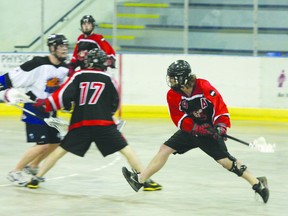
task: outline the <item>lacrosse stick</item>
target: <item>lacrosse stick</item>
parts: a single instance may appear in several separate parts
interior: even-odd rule
[[[54,128],[59,132],[61,137],[63,137],[65,136],[67,132],[67,128],[69,124],[68,122],[62,119],[58,118],[51,117],[47,118],[43,118],[28,110],[23,107],[20,106],[16,104],[9,104],[11,105],[18,108],[23,110],[24,111],[37,118],[42,120],[49,126]]]
[[[256,150],[260,152],[269,153],[273,153],[275,150],[276,145],[275,144],[271,144],[267,143],[264,137],[260,137],[254,140],[253,142],[249,143],[234,137],[229,135],[225,135],[223,136],[233,140],[243,144],[250,147],[251,148]]]

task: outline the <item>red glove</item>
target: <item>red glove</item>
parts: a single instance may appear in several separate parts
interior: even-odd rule
[[[35,103],[33,103],[33,106],[40,111],[45,112],[46,105],[45,107],[45,105],[46,99],[36,99]]]
[[[109,57],[107,61],[107,66],[111,68],[116,68],[115,63],[115,59],[113,57]]]
[[[213,138],[217,140],[221,138],[224,138],[222,139],[227,140],[227,137],[224,135],[227,135],[227,128],[225,124],[218,124],[214,126],[214,130],[215,132],[213,136]]]
[[[213,130],[210,124],[206,123],[201,125],[199,125],[195,123],[191,132],[194,135],[204,136],[213,135]]]

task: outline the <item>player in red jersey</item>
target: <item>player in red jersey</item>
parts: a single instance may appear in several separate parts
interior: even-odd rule
[[[69,66],[70,70],[69,74],[73,74],[75,68],[79,67],[77,66],[83,67],[84,61],[83,63],[84,58],[88,51],[89,51],[94,48],[98,48],[104,51],[108,57],[108,67],[115,68],[115,64],[116,58],[115,52],[111,45],[107,42],[103,36],[104,35],[94,33],[94,30],[97,25],[95,19],[90,15],[86,15],[80,20],[80,24],[82,33],[77,39],[77,43],[74,49],[72,58]]]
[[[243,178],[249,182],[254,190],[260,195],[265,203],[269,200],[269,190],[267,186],[267,181],[266,177],[255,177],[247,171],[247,167],[229,153],[225,143],[225,137],[227,129],[230,125],[230,119],[227,107],[220,94],[207,80],[196,78],[196,75],[191,73],[191,69],[189,63],[183,60],[174,61],[168,68],[167,73],[167,82],[170,88],[167,94],[167,100],[171,118],[174,124],[180,129],[173,135],[161,146],[159,151],[154,157],[146,168],[141,173],[129,172],[125,166],[122,170],[124,176],[133,189],[137,191],[143,186],[143,182],[161,169],[165,164],[171,154],[183,154],[188,151],[195,148],[199,148],[208,155],[225,168]]]

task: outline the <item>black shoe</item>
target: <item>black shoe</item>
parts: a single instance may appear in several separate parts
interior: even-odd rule
[[[259,181],[259,183],[252,186],[253,190],[255,190],[255,192],[259,194],[263,200],[264,203],[267,203],[269,198],[269,192],[267,178],[265,177],[257,177],[257,178]]]
[[[150,179],[148,179],[145,183],[144,181],[143,187],[144,185],[143,190],[146,191],[155,191],[163,189],[161,188],[163,187],[159,184]]]
[[[33,176],[30,181],[30,182],[27,183],[26,186],[27,187],[31,189],[37,189],[39,186],[40,182],[44,182],[45,180],[45,178],[34,176]]]
[[[123,167],[122,170],[122,172],[125,178],[132,188],[137,192],[139,191],[139,189],[144,185],[138,181],[138,176],[136,172],[132,172],[128,171],[129,170],[125,167]]]

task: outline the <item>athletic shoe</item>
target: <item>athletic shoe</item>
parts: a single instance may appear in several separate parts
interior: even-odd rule
[[[30,182],[27,183],[26,186],[27,187],[31,189],[37,189],[39,186],[40,182],[44,182],[45,180],[45,178],[41,177],[33,176],[30,181]]]
[[[21,171],[12,171],[8,173],[7,178],[10,181],[17,185],[22,187],[26,185],[27,182]]]
[[[34,168],[30,167],[32,166],[26,165],[23,170],[24,172],[30,175],[35,175],[33,176],[37,175],[39,168],[38,167]]]
[[[159,184],[150,179],[147,180],[147,181],[143,183],[143,190],[146,191],[152,191],[161,190],[162,188],[163,187]]]
[[[132,188],[137,192],[139,191],[139,189],[144,185],[138,181],[138,175],[135,171],[133,172],[127,171],[129,170],[125,167],[122,167],[122,172],[125,178]]]
[[[264,203],[267,203],[269,198],[269,192],[267,178],[265,177],[257,177],[257,178],[259,181],[259,183],[252,186],[253,190],[255,190],[255,193],[258,193],[261,197],[262,198]]]

